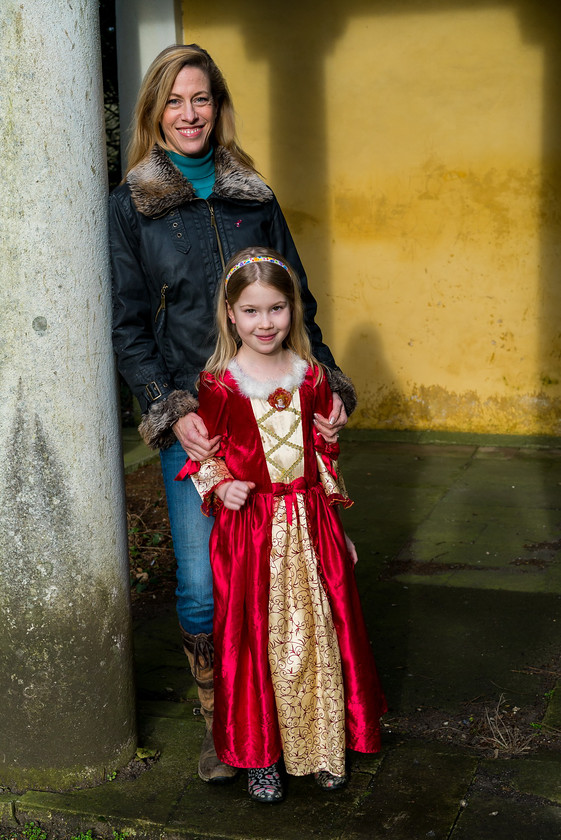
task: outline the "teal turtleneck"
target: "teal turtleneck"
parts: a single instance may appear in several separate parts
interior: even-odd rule
[[[171,151],[165,150],[173,164],[179,169],[181,173],[193,186],[196,196],[205,199],[211,195],[214,186],[215,178],[214,151],[212,145],[208,152],[205,156],[196,158],[183,155]]]

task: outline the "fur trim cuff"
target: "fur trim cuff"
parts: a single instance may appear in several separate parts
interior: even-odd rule
[[[189,413],[198,409],[198,400],[188,391],[175,390],[165,399],[151,406],[148,412],[144,414],[138,429],[145,443],[153,449],[167,449],[177,440],[172,427],[179,419]]]
[[[342,400],[348,416],[350,416],[355,409],[358,401],[356,391],[352,382],[341,370],[336,369],[324,368],[330,388],[333,392],[338,394]]]

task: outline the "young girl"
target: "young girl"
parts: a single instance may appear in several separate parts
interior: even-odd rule
[[[288,774],[313,774],[321,788],[331,791],[345,784],[345,748],[374,753],[380,749],[379,719],[386,709],[366,632],[354,577],[355,548],[344,533],[335,505],[351,505],[337,469],[338,442],[328,442],[314,429],[314,414],[330,416],[332,395],[321,367],[313,358],[304,325],[297,275],[277,252],[263,248],[248,248],[235,255],[227,265],[217,307],[218,342],[199,383],[199,412],[211,437],[222,436],[218,455],[200,464],[189,460],[176,479],[191,476],[203,500],[203,512],[217,516],[209,545],[214,581],[214,740],[219,760],[231,766],[248,768],[248,791],[253,799],[263,802],[280,802],[285,794],[277,765],[282,752]]]

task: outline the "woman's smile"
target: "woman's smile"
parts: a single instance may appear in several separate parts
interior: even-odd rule
[[[183,136],[190,137],[197,136],[203,131],[203,126],[198,126],[191,128],[179,128],[177,129]]]

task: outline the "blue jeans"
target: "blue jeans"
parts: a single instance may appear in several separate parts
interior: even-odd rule
[[[209,558],[209,539],[214,521],[213,517],[205,517],[200,509],[201,499],[190,478],[180,481],[173,481],[188,457],[178,441],[169,448],[160,451],[160,455],[174,550],[177,566],[177,612],[181,626],[190,634],[212,633],[213,607],[212,576]]]

